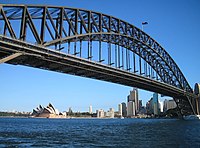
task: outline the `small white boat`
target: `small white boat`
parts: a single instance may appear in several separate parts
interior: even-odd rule
[[[200,115],[190,115],[188,116],[183,116],[183,119],[188,120],[199,120],[200,119]]]

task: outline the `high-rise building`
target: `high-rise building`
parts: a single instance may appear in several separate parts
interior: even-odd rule
[[[159,111],[158,96],[158,93],[154,93],[153,96],[153,110],[154,108],[153,112],[154,110],[154,115],[158,115],[159,114],[158,110]]]
[[[118,115],[121,116],[122,116],[122,104],[119,104],[118,107]]]
[[[162,112],[163,112],[163,102],[159,100],[159,111]]]
[[[136,115],[135,108],[135,102],[131,101],[130,101],[128,102],[127,103],[127,115],[128,117],[135,116]]]
[[[120,103],[122,104],[122,116],[125,117],[127,116],[127,112],[126,103],[124,102]]]
[[[159,115],[160,111],[159,108],[158,93],[153,93],[153,97],[147,102],[146,106],[147,114],[149,115],[153,115],[151,114],[155,115]]]
[[[89,109],[89,113],[92,114],[93,113],[92,110],[92,106],[90,104]]]
[[[167,104],[168,100],[166,98],[164,101],[163,107],[163,111],[166,112],[167,110]]]
[[[133,89],[134,90],[130,91],[129,99],[128,97],[128,102],[131,101],[135,102],[135,109],[136,111],[134,112],[138,113],[139,111],[139,104],[138,93],[138,89],[137,88],[133,88]]]
[[[139,111],[141,111],[142,107],[142,100],[139,100]]]
[[[164,102],[163,111],[165,112],[170,109],[176,108],[177,106],[174,100],[170,99],[172,100],[169,100],[165,99]]]
[[[177,106],[174,100],[168,100],[167,105],[167,110],[172,109],[177,107]]]
[[[153,100],[153,98],[151,98],[146,104],[147,115],[151,115],[154,114]]]
[[[130,91],[130,95],[127,96],[127,116],[134,116],[139,113],[139,106],[138,93],[138,89],[137,88],[133,88],[133,89],[134,90]],[[134,110],[134,111],[131,110],[135,109]],[[130,106],[133,105],[135,106]]]

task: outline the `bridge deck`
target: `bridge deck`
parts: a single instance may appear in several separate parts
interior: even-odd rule
[[[7,41],[0,40],[0,57],[3,57],[11,55],[15,53],[21,53],[22,55],[15,58],[6,63],[12,64],[16,64],[23,65],[54,71],[85,77],[111,82],[133,87],[136,87],[166,95],[177,99],[176,102],[181,102],[178,104],[182,109],[182,114],[192,114],[193,110],[190,105],[191,101],[185,96],[185,91],[170,85],[147,78],[141,76],[134,73],[132,73],[119,69],[106,65],[96,62],[91,61],[87,59],[80,58],[72,55],[65,54],[42,47],[10,39],[6,38]]]

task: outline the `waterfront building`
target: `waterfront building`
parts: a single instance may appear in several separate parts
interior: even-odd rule
[[[153,97],[147,102],[146,106],[147,114],[149,115],[153,115],[151,114],[155,115],[159,115],[160,111],[159,107],[160,105],[159,104],[158,97],[158,93],[153,93]]]
[[[33,109],[32,116],[35,117],[52,118],[58,118],[63,117],[65,116],[61,113],[59,113],[59,111],[53,107],[54,106],[50,103],[46,106],[48,107],[43,107],[40,105],[35,109]]]
[[[114,118],[114,110],[115,109],[111,108],[106,112],[105,113],[103,109],[97,110],[97,118]]]
[[[67,113],[66,111],[66,115],[69,116],[73,116],[74,114],[71,107],[70,106]]]
[[[143,106],[142,106],[139,112],[140,115],[143,115],[147,113],[147,111],[145,107]]]
[[[130,100],[127,104],[127,116],[130,117],[135,116],[136,115],[135,108],[135,102],[131,101]]]
[[[139,100],[139,113],[141,111],[142,107],[142,100]]]
[[[110,118],[114,118],[114,109],[112,108],[110,108],[109,111],[106,112],[105,117]]]
[[[118,107],[118,115],[121,116],[122,116],[122,104],[119,104]]]
[[[177,107],[177,106],[174,100],[168,100],[167,105],[167,110],[172,109]]]
[[[200,96],[200,84],[198,83],[196,83],[194,89],[194,93],[199,97],[195,99],[196,105],[197,114],[199,114],[200,102],[200,98],[199,100]]]
[[[158,115],[159,114],[159,110],[158,97],[158,93],[154,93],[153,96],[153,111],[154,115]]]
[[[167,110],[167,101],[169,100],[165,99],[163,105],[163,112],[166,112]]]
[[[97,111],[97,118],[104,118],[104,110],[100,109],[98,110]]]
[[[165,112],[170,109],[176,108],[177,106],[174,100],[172,99],[168,100],[166,99],[164,100],[163,111]]]
[[[127,110],[126,103],[124,102],[120,103],[122,104],[122,116],[125,117],[127,116]]]
[[[92,106],[90,104],[89,109],[89,114],[90,114],[94,113],[92,111]]]
[[[159,111],[162,112],[163,112],[163,102],[159,100]]]
[[[153,102],[153,98],[151,98],[146,104],[147,115],[152,115],[154,112]]]
[[[130,91],[130,95],[128,97],[128,102],[132,101],[136,103],[134,103],[135,105],[135,112],[138,113],[139,111],[139,104],[138,93],[138,89],[137,88],[133,88],[133,89],[134,90]]]
[[[133,88],[133,89],[134,90],[130,91],[130,95],[127,96],[127,116],[134,116],[139,113],[139,105],[138,94],[138,90],[137,88]]]

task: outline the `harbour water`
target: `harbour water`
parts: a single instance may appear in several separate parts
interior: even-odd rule
[[[67,147],[71,148],[82,147],[117,147],[121,148],[136,147],[151,147],[155,148],[160,147],[200,147],[200,121],[187,121],[176,119],[47,119],[25,118],[0,118],[0,147]]]

